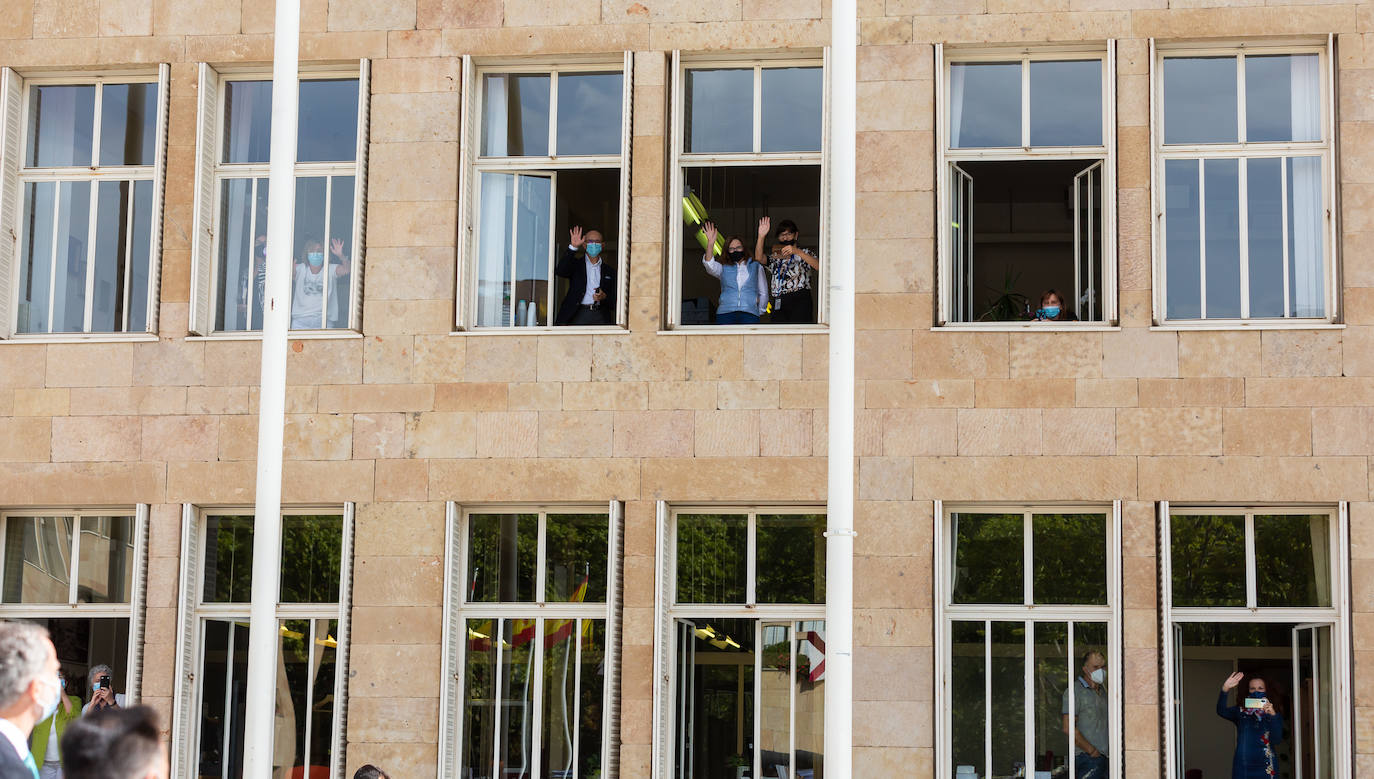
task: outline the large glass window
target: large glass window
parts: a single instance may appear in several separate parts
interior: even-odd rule
[[[824,775],[823,729],[825,672],[825,515],[807,509],[682,510],[672,515],[672,561],[663,563],[672,573],[669,635],[672,694],[668,703],[671,743],[664,745],[673,777],[680,779],[736,779],[740,776],[821,779]]]
[[[1118,549],[1116,510],[1095,507],[969,506],[942,510],[937,577],[939,675],[937,715],[940,730],[938,775],[991,777],[1046,776],[1103,779],[1122,776]]]
[[[146,538],[146,519],[137,512],[38,512],[0,512],[0,618],[30,620],[48,628],[64,676],[67,680],[66,695],[79,698],[84,706],[91,702],[91,671],[102,665],[110,667],[110,684],[121,703],[138,700],[141,645],[139,638],[145,573],[140,550]]]
[[[1040,327],[1080,322],[1110,323],[1115,309],[1115,181],[1111,42],[1105,50],[1052,50],[994,53],[941,49],[942,69],[939,178],[940,323]]]
[[[1332,280],[1330,132],[1325,112],[1329,97],[1326,48],[1246,48],[1242,51],[1163,48],[1156,64],[1159,116],[1155,130],[1158,180],[1157,195],[1163,283],[1156,289],[1163,317],[1167,322],[1323,319],[1331,317]]]
[[[18,160],[5,160],[4,200],[12,197],[18,215],[5,213],[3,231],[18,238],[8,289],[14,289],[12,313],[8,292],[0,302],[5,320],[0,329],[18,335],[152,332],[159,248],[165,85],[154,72],[146,77],[32,78],[22,82],[11,73],[4,86],[22,97],[3,105],[23,116],[5,120],[22,129]]]
[[[457,775],[477,777],[527,776],[594,779],[603,775],[615,754],[610,702],[615,683],[616,535],[611,516],[605,510],[579,507],[537,507],[518,510],[471,511],[462,516],[460,590],[454,624],[462,633],[453,647],[455,677],[461,679],[457,718]]]
[[[538,68],[472,67],[465,117],[469,138],[476,137],[477,153],[468,152],[463,161],[462,186],[474,194],[461,216],[470,227],[459,325],[470,328],[538,328],[552,326],[612,326],[624,321],[623,290],[626,273],[628,125],[628,56],[625,63],[564,65]]]
[[[1255,774],[1301,779],[1348,776],[1350,755],[1339,734],[1348,732],[1350,701],[1340,681],[1347,672],[1349,640],[1345,616],[1342,564],[1345,530],[1341,512],[1317,508],[1165,507],[1161,508],[1161,535],[1167,554],[1164,601],[1166,706],[1168,763],[1171,778],[1228,772],[1234,759],[1244,761]],[[1262,734],[1268,735],[1267,750],[1256,745]]]
[[[669,281],[668,323],[673,326],[724,324],[811,325],[825,321],[824,273],[825,215],[823,211],[825,74],[822,61],[810,59],[681,62],[675,72],[672,178],[673,205]],[[736,261],[731,248],[744,252]]]
[[[297,331],[357,329],[358,321],[361,229],[365,167],[367,82],[357,68],[300,74],[295,176],[296,182],[289,327]],[[197,329],[218,332],[255,331],[262,328],[265,287],[269,157],[272,105],[272,80],[258,75],[230,75],[216,78],[205,90],[218,89],[219,104],[213,108],[216,133],[203,133],[201,142],[213,156],[213,173],[200,193],[202,218],[213,223],[212,240],[203,248],[213,259],[196,270],[209,276],[195,282],[206,289],[212,304],[204,305],[206,315],[213,311],[213,321],[194,323]]]
[[[287,512],[283,513],[281,573],[277,612],[277,677],[273,756],[274,776],[336,775],[342,768],[341,712],[347,693],[346,668],[347,630],[341,626],[347,615],[349,516],[338,513]],[[181,775],[208,777],[242,777],[254,526],[253,515],[207,511],[195,529],[197,558],[183,563],[192,575],[182,579],[197,592],[183,641],[193,641],[194,662],[182,707],[188,738],[178,754]]]

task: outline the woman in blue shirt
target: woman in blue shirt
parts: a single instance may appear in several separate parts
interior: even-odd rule
[[[742,239],[733,236],[727,240],[725,254],[718,262],[713,255],[718,232],[714,223],[708,221],[703,225],[706,239],[706,251],[702,260],[705,271],[720,281],[721,289],[716,314],[716,324],[757,324],[768,306],[769,290],[766,270],[763,265],[747,255]],[[756,254],[761,254],[763,237],[767,230],[761,225]]]
[[[1236,745],[1232,766],[1232,779],[1269,779],[1277,775],[1276,747],[1282,742],[1283,720],[1267,697],[1267,682],[1261,677],[1251,677],[1247,687],[1248,693],[1240,702],[1240,706],[1227,706],[1228,692],[1237,686],[1244,677],[1245,673],[1237,672],[1229,676],[1222,686],[1217,705],[1217,714],[1235,724],[1237,731]],[[1245,707],[1245,699],[1258,699],[1262,704],[1256,708]]]

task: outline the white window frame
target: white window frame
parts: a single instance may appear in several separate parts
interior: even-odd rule
[[[1178,716],[1176,705],[1174,626],[1179,623],[1317,623],[1331,628],[1332,641],[1332,714],[1333,776],[1337,779],[1349,779],[1354,775],[1352,751],[1353,713],[1349,559],[1349,503],[1304,506],[1171,504],[1162,500],[1158,505],[1160,628],[1162,659],[1165,776],[1169,779],[1183,779],[1178,769],[1181,748],[1177,738]],[[1268,516],[1327,514],[1330,518],[1329,546],[1331,601],[1330,607],[1257,607],[1253,517],[1257,514]],[[1171,517],[1197,514],[1246,516],[1246,581],[1247,607],[1196,606],[1173,607]]]
[[[831,85],[829,59],[830,51],[827,47],[813,54],[785,52],[689,54],[674,49],[671,64],[672,78],[670,148],[666,236],[668,247],[665,326],[659,333],[674,332],[697,334],[824,332],[828,330],[828,278],[830,189],[829,178],[830,121],[829,112]],[[681,300],[684,242],[681,196],[684,185],[683,168],[691,167],[766,166],[818,166],[820,174],[819,222],[817,240],[819,268],[813,289],[817,307],[817,322],[813,324],[685,325],[681,323]],[[687,70],[749,67],[754,67],[753,135],[754,151],[734,153],[685,152],[685,83]],[[761,72],[764,68],[817,67],[822,68],[822,137],[820,152],[761,152]]]
[[[747,504],[673,504],[659,500],[657,510],[657,590],[655,604],[654,704],[653,779],[669,779],[676,776],[675,712],[679,664],[675,649],[677,619],[703,617],[748,620],[756,624],[756,637],[765,623],[825,621],[825,604],[781,604],[759,603],[755,599],[756,572],[756,529],[758,515],[826,515],[826,505],[753,503]],[[746,601],[737,604],[681,603],[677,602],[676,539],[677,518],[685,514],[714,514],[747,515]],[[761,718],[758,713],[761,702],[756,693],[753,744],[758,745]],[[760,776],[761,750],[754,748],[754,762],[747,775]],[[759,685],[761,651],[755,665],[754,684]]]
[[[157,340],[167,140],[170,66],[162,62],[156,69],[120,70],[22,76],[8,66],[0,70],[0,237],[0,322],[0,342],[96,342]],[[27,183],[52,182],[151,181],[153,186],[145,328],[138,331],[90,332],[94,295],[90,291],[94,277],[97,240],[88,241],[85,324],[83,332],[18,333],[17,325],[23,220],[23,185]],[[25,168],[24,160],[30,89],[34,86],[65,85],[97,85],[93,144],[99,143],[102,85],[106,84],[155,83],[158,87],[154,155],[153,164],[108,166],[96,164],[87,167]],[[93,204],[90,210],[90,235],[94,235],[97,210]],[[94,205],[98,187],[91,186],[91,198]],[[128,310],[126,305],[123,321],[127,327]],[[127,264],[126,279],[133,265]]]
[[[3,582],[3,543],[7,536],[7,527],[10,517],[29,518],[41,516],[73,517],[75,521],[69,570],[70,588],[69,602],[63,603],[41,604],[0,603],[0,617],[17,619],[65,619],[80,618],[129,620],[125,688],[124,694],[131,705],[139,701],[141,690],[148,552],[149,504],[137,504],[136,506],[99,509],[62,507],[52,508],[9,508],[0,513],[0,582]],[[80,519],[88,517],[127,516],[134,519],[133,576],[129,601],[125,603],[77,603],[76,596],[78,583]]]
[[[474,58],[470,55],[463,56],[463,81],[460,136],[458,228],[454,333],[507,335],[605,333],[628,327],[628,269],[630,257],[630,177],[632,134],[633,51],[625,51],[621,57],[571,55],[532,63],[529,58]],[[549,307],[549,325],[479,327],[476,320],[478,287],[478,238],[481,172],[557,174],[558,170],[569,170],[618,169],[620,174],[616,232],[617,293],[614,324],[586,326],[561,326],[553,324],[554,306]],[[485,157],[481,156],[482,110],[482,76],[489,74],[550,74],[549,147],[553,155]],[[557,73],[622,73],[621,149],[618,155],[557,155]],[[551,237],[551,275],[566,239],[555,231]],[[554,277],[549,284],[551,298],[557,297]]]
[[[1318,40],[1209,42],[1205,44],[1166,43],[1150,39],[1152,261],[1154,276],[1152,303],[1154,326],[1167,329],[1307,329],[1331,325],[1339,321],[1338,229],[1335,211],[1337,185],[1335,99],[1334,35]],[[1239,165],[1240,296],[1242,316],[1238,318],[1206,318],[1205,245],[1200,256],[1200,319],[1168,319],[1167,314],[1167,261],[1165,250],[1164,160],[1171,159],[1222,159],[1283,158],[1293,156],[1321,156],[1322,162],[1323,255],[1326,313],[1324,317],[1249,318],[1249,296],[1246,164]],[[1164,144],[1163,60],[1168,57],[1234,57],[1237,61],[1237,133],[1243,139],[1246,128],[1245,55],[1314,54],[1319,56],[1321,140],[1314,142],[1286,142],[1195,144]],[[1288,281],[1287,242],[1284,246],[1285,286]],[[1286,313],[1289,305],[1286,287],[1284,305]]]
[[[446,551],[442,678],[439,719],[439,776],[459,776],[463,751],[462,734],[467,643],[466,620],[471,619],[540,619],[537,636],[542,637],[545,623],[553,619],[604,619],[606,627],[605,687],[603,693],[602,744],[602,778],[617,779],[619,775],[620,713],[620,641],[623,577],[623,503],[613,500],[605,504],[562,504],[534,503],[464,504],[449,502],[446,507]],[[475,514],[538,514],[538,530],[536,600],[518,603],[486,602],[466,602],[468,517]],[[543,580],[546,572],[545,537],[547,514],[603,514],[607,515],[608,531],[606,601],[602,603],[579,603],[544,601]],[[539,774],[539,737],[543,719],[535,717],[531,775]],[[533,698],[536,710],[541,706],[542,684],[534,683]],[[536,640],[536,646],[543,647],[541,638]]]
[[[207,518],[211,516],[254,515],[253,506],[223,507],[201,507],[184,503],[182,513],[179,609],[174,710],[171,732],[171,776],[196,776],[199,764],[199,734],[201,693],[199,676],[204,660],[204,627],[208,620],[250,621],[250,603],[203,603],[204,571],[203,556],[207,548]],[[330,776],[344,777],[347,725],[349,658],[351,624],[354,521],[354,503],[329,506],[283,507],[282,515],[338,515],[342,517],[342,527],[339,600],[338,604],[278,603],[273,621],[337,619],[335,688],[334,693],[337,725],[332,735]]]
[[[1123,675],[1121,557],[1121,500],[1109,504],[951,503],[935,500],[935,576],[936,734],[937,776],[954,776],[949,744],[952,733],[950,676],[951,670],[951,625],[952,621],[1019,622],[1097,622],[1106,624],[1108,641],[1106,662],[1110,744],[1109,775],[1114,779],[1123,777]],[[1069,605],[1033,604],[1033,576],[1032,516],[1037,514],[1080,513],[1102,513],[1105,521],[1105,547],[1107,571],[1107,603],[1103,605]],[[1022,513],[1024,518],[1023,564],[1025,604],[953,604],[949,576],[954,564],[949,541],[949,524],[954,513]],[[1025,734],[1026,764],[1033,766],[1035,725],[1034,664],[1025,662]],[[1076,657],[1070,656],[1066,675],[1074,681],[1081,675]],[[1027,657],[1033,657],[1033,629],[1027,631]],[[1076,774],[1071,748],[1069,763],[1070,778]]]
[[[1100,43],[1048,46],[949,47],[937,42],[934,47],[935,69],[939,79],[936,96],[936,159],[937,329],[990,331],[1115,330],[1118,322],[1118,271],[1116,125],[1116,39],[1109,39]],[[1101,314],[1098,320],[1075,322],[955,322],[954,258],[947,228],[953,219],[947,194],[952,185],[949,169],[952,163],[975,161],[1081,160],[1088,166],[1092,158],[1100,158],[1101,222],[1103,255],[1100,259],[1102,278],[1099,283]],[[1022,93],[1021,118],[1022,146],[1002,148],[949,148],[950,65],[955,63],[1019,61],[1021,65]],[[1030,63],[1043,61],[1094,60],[1102,61],[1102,145],[1093,146],[1030,146]]]
[[[201,62],[199,74],[196,169],[189,330],[193,336],[233,340],[261,340],[261,330],[215,330],[218,307],[218,267],[222,181],[234,179],[268,179],[269,163],[223,163],[224,99],[226,82],[272,81],[271,66],[244,67],[220,70]],[[339,65],[302,64],[299,75],[301,81],[357,77],[359,84],[355,159],[351,162],[293,162],[294,178],[349,176],[354,178],[353,221],[348,326],[343,328],[289,330],[291,339],[331,339],[360,337],[362,326],[361,310],[365,263],[365,254],[370,88],[370,60],[366,59]]]

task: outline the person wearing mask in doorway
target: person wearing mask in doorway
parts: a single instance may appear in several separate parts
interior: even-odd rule
[[[1237,729],[1236,743],[1232,766],[1232,779],[1268,779],[1277,775],[1276,748],[1282,741],[1283,719],[1267,696],[1267,683],[1263,677],[1251,677],[1247,686],[1248,694],[1241,698],[1238,706],[1227,706],[1227,700],[1230,690],[1237,687],[1246,674],[1237,672],[1230,675],[1223,683],[1217,704],[1217,715],[1231,721]]]
[[[703,224],[706,240],[706,251],[702,260],[705,271],[720,281],[721,289],[716,314],[716,325],[757,324],[768,306],[769,288],[767,276],[764,266],[746,254],[744,242],[736,235],[726,240],[725,255],[718,261],[713,257],[718,231],[713,222],[708,221]],[[760,221],[756,254],[761,251],[762,242],[767,233],[766,219]]]
[[[1032,317],[1035,321],[1077,321],[1076,315],[1065,307],[1062,296],[1054,289],[1049,289],[1042,293],[1039,306]]]
[[[36,723],[46,720],[56,713],[62,694],[55,649],[45,628],[31,623],[6,621],[0,623],[0,739],[0,779],[38,779],[37,763],[30,751],[27,740]]]
[[[610,325],[615,323],[615,297],[617,277],[614,265],[604,257],[603,234],[597,229],[583,230],[582,226],[572,226],[569,243],[554,272],[558,277],[567,279],[569,283],[567,292],[555,315],[555,325]]]
[[[35,726],[31,739],[31,749],[39,774],[39,779],[63,779],[63,766],[60,748],[60,740],[69,722],[80,718],[82,705],[80,697],[67,694],[67,680],[64,673],[59,669],[59,679],[63,691],[58,709],[49,717]]]
[[[91,692],[91,699],[82,709],[82,714],[107,708],[118,708],[126,705],[125,695],[121,693],[114,693],[112,686],[112,680],[113,670],[107,664],[99,664],[92,667],[88,673],[88,682]]]
[[[766,259],[762,257],[762,240],[756,252],[756,259],[766,263],[772,278],[773,311],[770,322],[777,323],[808,324],[815,322],[814,305],[812,293],[812,275],[819,270],[819,260],[809,251],[798,246],[799,232],[795,222],[785,219],[779,223],[775,243]],[[771,225],[771,220],[767,216],[761,222],[761,233],[766,235],[766,231]]]
[[[1072,728],[1070,732],[1070,690],[1065,691],[1061,710],[1064,732],[1071,734],[1074,744],[1075,776],[1079,779],[1105,779],[1108,775],[1109,721],[1109,706],[1105,687],[1106,675],[1106,659],[1100,651],[1090,650],[1082,656],[1081,673],[1071,688],[1074,714]]]
[[[340,300],[343,284],[333,284],[329,290],[329,316],[327,323],[324,318],[325,285],[349,274],[349,261],[343,250],[343,240],[335,238],[330,241],[331,253],[335,259],[327,264],[323,245],[319,240],[311,238],[304,245],[305,260],[294,263],[290,329],[324,329],[344,319],[339,313],[347,310],[350,301]]]

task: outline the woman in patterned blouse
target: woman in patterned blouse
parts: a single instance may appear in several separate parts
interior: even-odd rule
[[[812,274],[819,269],[819,261],[813,253],[797,246],[798,227],[792,220],[782,220],[777,229],[776,242],[764,261],[771,275],[771,291],[773,303],[771,323],[815,323],[812,293]],[[772,222],[767,216],[761,221],[761,230],[767,230]]]

